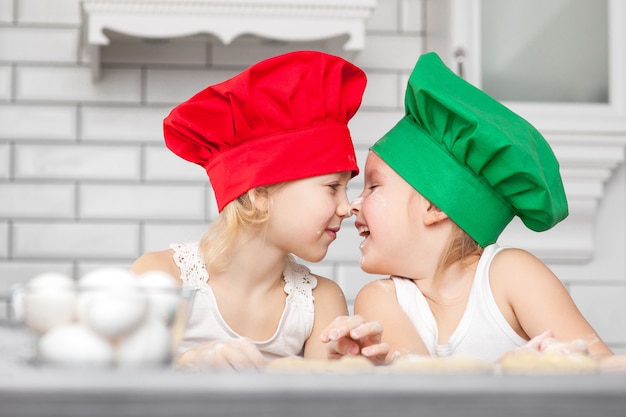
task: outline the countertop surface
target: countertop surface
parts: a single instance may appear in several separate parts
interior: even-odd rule
[[[0,331],[0,416],[319,416],[363,417],[424,416],[504,416],[508,417],[523,416],[626,416],[626,374],[537,375],[459,374],[389,374],[367,371],[337,374],[274,373],[182,372],[168,368],[154,369],[62,369],[32,365],[33,340],[24,329],[14,326],[1,326]]]

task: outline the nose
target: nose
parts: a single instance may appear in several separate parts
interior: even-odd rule
[[[337,206],[337,210],[336,212],[339,217],[343,217],[346,218],[351,216],[352,215],[350,202],[346,199],[345,203],[342,203]]]
[[[356,215],[359,213],[361,205],[363,201],[363,197],[359,197],[355,199],[349,204],[350,213],[352,216],[352,214]]]

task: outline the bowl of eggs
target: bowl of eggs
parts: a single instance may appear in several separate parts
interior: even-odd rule
[[[193,300],[193,292],[180,287],[172,276],[156,270],[138,276],[127,270],[116,268],[101,268],[88,273],[76,280],[60,273],[44,273],[34,277],[14,291],[13,300],[16,315],[34,335],[36,356],[32,361],[35,365],[111,367],[146,366],[169,366],[184,332]]]

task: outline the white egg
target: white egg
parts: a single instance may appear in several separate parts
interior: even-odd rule
[[[39,358],[43,363],[55,365],[72,365],[105,366],[112,365],[114,358],[114,349],[107,341],[89,329],[79,324],[74,323],[55,327],[47,332],[39,339],[38,348],[38,352]]]
[[[79,321],[85,324],[102,336],[109,339],[115,339],[131,332],[138,327],[146,315],[148,304],[147,299],[139,287],[135,274],[127,270],[119,268],[103,268],[92,271],[80,278],[78,286],[80,291],[77,309]]]
[[[134,285],[137,276],[130,271],[122,268],[109,267],[105,268],[96,269],[82,276],[78,282],[79,288],[89,288]]]
[[[69,277],[65,275],[56,273],[43,273],[31,279],[27,284],[21,296],[24,322],[29,329],[36,333],[41,334],[47,331],[52,327],[73,321],[75,317],[76,301],[76,291],[74,281]]]
[[[64,274],[53,272],[45,272],[47,273],[42,273],[30,279],[26,285],[30,288],[74,288],[75,284],[72,278]]]
[[[152,318],[147,320],[135,331],[126,337],[120,340],[116,350],[116,356],[117,364],[121,366],[153,365],[163,365],[167,363],[171,356],[171,333],[167,326],[159,319]]]
[[[172,276],[162,271],[151,271],[143,274],[138,277],[139,286],[145,291],[149,301],[149,317],[157,318],[169,325],[174,322],[180,298],[180,288],[178,284]]]
[[[96,290],[81,294],[80,320],[103,337],[113,339],[121,337],[133,331],[139,326],[146,316],[148,308],[148,299],[138,288],[127,287],[129,288],[120,288]]]

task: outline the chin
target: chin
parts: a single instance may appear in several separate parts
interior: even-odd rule
[[[360,268],[365,272],[370,274],[383,275],[394,275],[391,268],[386,268],[382,262],[378,262],[372,258],[365,258],[365,256],[362,256],[360,262]]]
[[[318,254],[314,254],[300,255],[296,254],[299,258],[305,261],[313,263],[317,263],[321,261],[326,257],[327,251],[322,252],[324,253]]]
[[[374,274],[378,274],[377,269],[376,267],[375,269],[375,262],[371,262],[371,260],[366,261],[362,255],[360,262],[360,267],[364,272]]]

